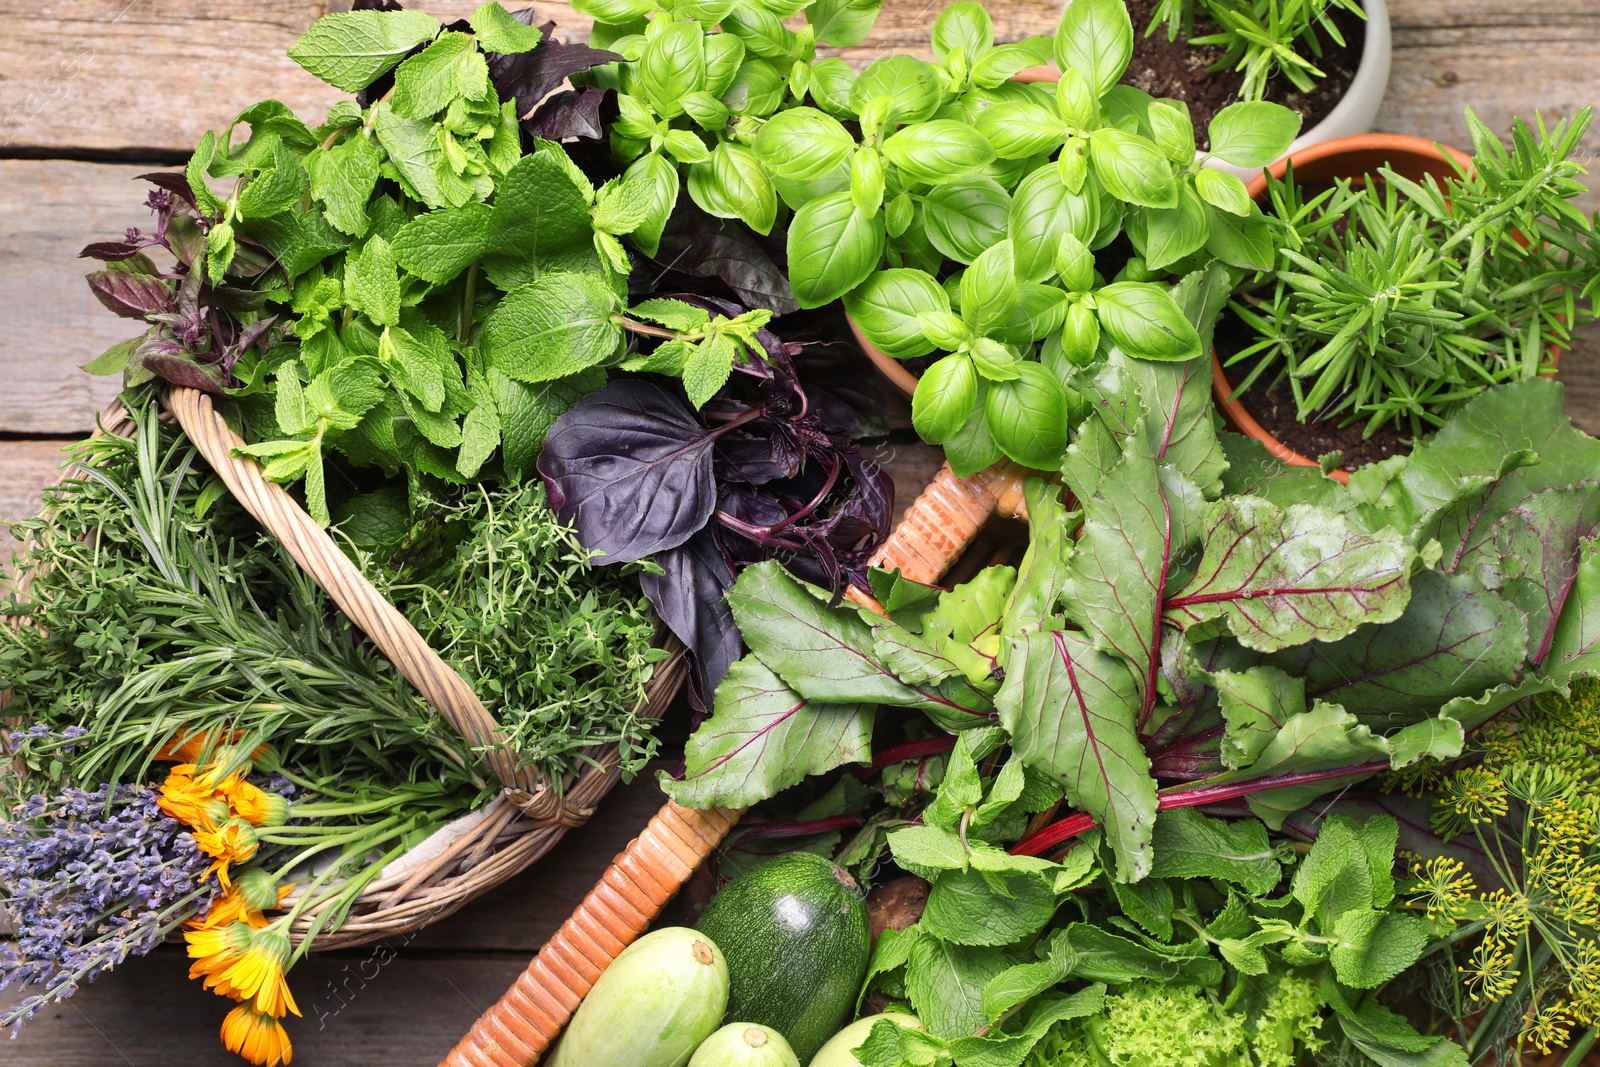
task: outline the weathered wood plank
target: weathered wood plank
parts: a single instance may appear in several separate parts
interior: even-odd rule
[[[120,379],[91,378],[79,368],[111,345],[141,332],[141,324],[114,316],[91,295],[83,277],[96,265],[74,257],[87,242],[118,237],[127,227],[146,224],[150,214],[141,206],[147,187],[130,180],[151,167],[3,159],[0,163],[0,289],[6,305],[4,330],[0,330],[0,363],[6,373],[0,388],[0,432],[35,434],[73,433],[88,430],[95,414],[119,391]]]

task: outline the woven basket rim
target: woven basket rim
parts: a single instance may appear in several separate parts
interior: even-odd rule
[[[621,777],[621,746],[612,743],[583,750],[590,765],[551,783],[533,766],[518,766],[494,720],[465,680],[431,649],[401,613],[380,594],[290,494],[265,479],[258,463],[233,451],[243,444],[209,396],[192,389],[174,386],[159,392],[163,415],[173,419],[238,501],[372,642],[423,697],[474,748],[486,749],[482,761],[502,782],[503,806],[456,839],[439,855],[416,867],[381,876],[365,887],[339,926],[320,931],[310,947],[317,952],[353,947],[415,931],[449,915],[539,860],[570,830],[583,826]],[[663,626],[661,642],[672,654],[655,664],[642,701],[642,710],[658,719],[685,680],[686,664],[682,645]],[[95,435],[129,436],[133,419],[119,397],[97,417]],[[315,906],[296,918],[289,935],[296,945],[303,942],[323,909]],[[54,485],[75,481],[81,465],[68,461]]]

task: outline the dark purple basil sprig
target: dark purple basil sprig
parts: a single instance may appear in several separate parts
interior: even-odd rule
[[[621,378],[585,398],[553,425],[538,464],[551,504],[604,565],[653,558],[663,572],[644,576],[642,585],[660,617],[695,655],[690,699],[701,708],[741,651],[740,638],[723,595],[744,565],[777,558],[795,573],[840,595],[849,583],[865,583],[868,559],[889,533],[894,501],[892,481],[813,402],[793,365],[800,346],[786,344],[764,327],[755,335],[761,352],[737,364],[730,382],[697,414],[675,382],[670,389],[652,378]],[[745,309],[715,298],[674,293],[675,299],[733,318]]]
[[[150,327],[144,335],[116,345],[85,367],[91,373],[102,375],[123,374],[129,386],[157,377],[218,396],[234,382],[233,369],[241,356],[267,340],[278,316],[256,314],[265,305],[265,294],[232,285],[214,285],[196,265],[204,262],[206,235],[213,222],[199,212],[193,192],[182,174],[154,173],[140,176],[154,185],[145,202],[155,217],[153,233],[130,227],[122,240],[88,244],[78,255],[107,265],[88,276],[89,288],[102,305],[122,317],[144,321]],[[234,281],[256,278],[273,266],[270,254],[242,236],[228,274]],[[160,248],[175,260],[171,271],[162,271],[145,252]]]

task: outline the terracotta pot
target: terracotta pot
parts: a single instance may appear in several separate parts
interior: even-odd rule
[[[1389,134],[1367,134],[1324,142],[1294,153],[1268,168],[1273,177],[1282,179],[1288,164],[1293,163],[1296,181],[1316,183],[1369,174],[1384,166],[1415,181],[1430,174],[1442,178],[1455,173],[1439,149],[1462,165],[1470,165],[1471,157],[1459,150],[1418,137]],[[1315,460],[1302,456],[1263,428],[1238,399],[1228,399],[1234,390],[1217,355],[1213,349],[1213,393],[1230,427],[1261,442],[1271,454],[1293,466],[1317,466]],[[1267,178],[1260,173],[1246,185],[1251,197],[1260,202],[1266,198]],[[1337,469],[1330,475],[1342,483],[1348,481],[1349,473]],[[1550,353],[1552,365],[1559,361],[1560,349],[1552,345]]]

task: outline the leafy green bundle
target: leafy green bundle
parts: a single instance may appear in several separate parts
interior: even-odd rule
[[[1519,119],[1514,124],[1509,152],[1469,108],[1465,115],[1477,154],[1469,168],[1450,161],[1454,175],[1418,182],[1381,167],[1381,181],[1342,179],[1315,196],[1295,184],[1292,173],[1269,183],[1274,220],[1282,224],[1282,264],[1246,282],[1233,308],[1258,338],[1227,361],[1253,365],[1236,388],[1287,380],[1302,421],[1314,417],[1365,421],[1368,434],[1387,424],[1414,435],[1439,427],[1460,404],[1489,386],[1531,377],[1552,368],[1553,354],[1569,343],[1573,328],[1595,317],[1592,298],[1600,289],[1595,223],[1569,202],[1583,191],[1582,166],[1571,158],[1593,117],[1587,108],[1548,131],[1539,117],[1537,134]]]

